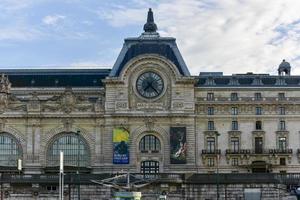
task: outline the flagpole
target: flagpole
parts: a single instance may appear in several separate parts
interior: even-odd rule
[[[60,151],[60,159],[59,174],[59,200],[63,200],[64,183],[63,168],[63,153],[64,152]]]

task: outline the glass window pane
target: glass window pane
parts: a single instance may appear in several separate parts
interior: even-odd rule
[[[58,166],[59,164],[59,152],[62,151],[64,152],[64,164],[67,166],[78,166],[85,167],[89,165],[90,157],[88,147],[84,140],[81,137],[74,133],[64,133],[64,134],[55,140],[50,146],[48,150],[48,160],[47,158],[48,165],[53,166]]]
[[[148,174],[159,173],[159,163],[158,161],[154,161],[150,160],[148,161],[143,161],[141,164],[141,173]]]
[[[17,166],[17,159],[22,158],[22,153],[20,145],[19,146],[15,138],[13,138],[10,134],[6,133],[1,133],[0,136],[0,166]]]
[[[160,151],[160,141],[156,136],[152,135],[147,135],[145,136],[141,139],[139,144],[140,150],[140,151],[144,152],[151,151]]]

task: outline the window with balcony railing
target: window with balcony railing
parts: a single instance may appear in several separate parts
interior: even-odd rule
[[[278,140],[278,146],[280,151],[282,151],[286,150],[287,146],[287,144],[286,137],[279,137]]]
[[[238,152],[239,150],[239,138],[237,137],[231,137],[230,141],[231,143],[231,151],[234,152]]]
[[[215,138],[213,137],[207,137],[207,151],[211,153],[215,151]]]

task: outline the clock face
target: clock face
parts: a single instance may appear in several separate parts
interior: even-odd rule
[[[162,78],[161,77],[161,76],[154,72],[145,72],[138,77],[136,84],[136,88],[139,94],[144,97],[147,98],[154,98],[159,96],[163,91],[164,87],[164,83]]]

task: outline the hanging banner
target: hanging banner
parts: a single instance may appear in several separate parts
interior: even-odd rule
[[[114,146],[113,153],[113,164],[129,164],[129,148],[128,144],[129,140],[129,133],[126,129],[122,128],[115,128],[113,131],[113,148]]]
[[[186,164],[186,154],[187,150],[186,135],[186,127],[171,127],[170,130],[170,155],[170,160],[171,164]]]

